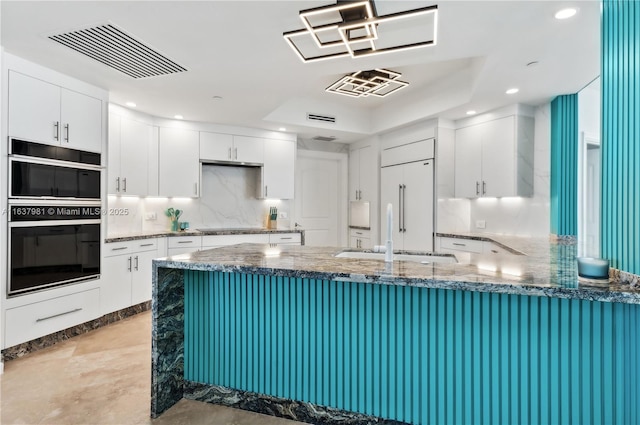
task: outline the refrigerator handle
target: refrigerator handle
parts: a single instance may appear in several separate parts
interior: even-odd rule
[[[402,231],[403,233],[406,232],[405,221],[405,209],[406,191],[406,185],[402,185],[402,190],[403,194],[402,199]]]
[[[401,216],[402,204],[402,186],[400,183],[399,188],[399,200],[398,204],[399,208],[398,215],[398,220],[399,232],[402,232],[402,224],[401,220],[402,220]]]

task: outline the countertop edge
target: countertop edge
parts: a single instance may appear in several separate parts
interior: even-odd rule
[[[150,239],[164,237],[180,237],[216,235],[214,236],[233,235],[271,234],[280,234],[297,233],[304,234],[304,229],[223,229],[218,230],[204,231],[184,231],[176,232],[166,231],[154,233],[137,234],[109,237],[105,238],[105,243],[110,243]]]

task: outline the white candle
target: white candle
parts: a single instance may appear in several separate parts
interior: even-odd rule
[[[390,202],[387,206],[387,241],[391,241],[392,239],[393,225],[393,208],[391,203]]]

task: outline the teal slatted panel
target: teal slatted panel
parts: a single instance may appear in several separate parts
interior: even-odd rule
[[[188,271],[185,276],[185,379],[309,402],[419,424],[561,423],[565,424],[640,423],[637,401],[640,377],[637,361],[639,349],[640,306],[564,299],[467,292],[294,278]]]
[[[551,218],[550,229],[552,234],[577,236],[577,218],[578,185],[577,181],[578,171],[578,101],[577,94],[557,96],[551,103],[551,155],[550,196],[550,214]]]
[[[603,257],[611,259],[612,267],[640,275],[640,169],[640,4],[635,1],[620,1],[604,0],[602,4],[602,70],[601,74],[602,94],[602,127],[601,148],[602,174],[601,221],[601,252]]]

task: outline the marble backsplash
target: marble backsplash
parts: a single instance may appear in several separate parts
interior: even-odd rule
[[[293,202],[286,200],[265,200],[256,198],[260,168],[211,165],[205,165],[203,168],[201,197],[196,199],[186,198],[159,198],[151,197],[145,198],[112,196],[108,196],[108,207],[110,211],[119,211],[124,214],[109,214],[107,222],[107,235],[111,236],[146,231],[159,231],[170,230],[170,220],[164,213],[170,206],[184,211],[179,221],[188,221],[191,228],[258,228],[266,226],[266,218],[271,206],[276,206],[279,212],[286,212],[291,217]],[[290,220],[279,219],[278,228],[290,228]],[[152,212],[158,217],[154,221],[145,218]]]

